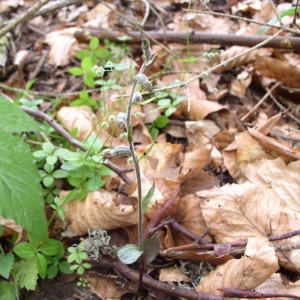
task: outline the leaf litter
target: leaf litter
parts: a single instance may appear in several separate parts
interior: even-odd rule
[[[186,90],[180,89],[175,92],[186,98],[171,117],[168,126],[162,129],[149,154],[141,159],[143,196],[155,182],[155,191],[144,217],[146,225],[180,188],[181,193],[159,222],[160,255],[157,259],[158,271],[153,273],[158,280],[178,284],[197,291],[217,295],[223,295],[223,288],[235,288],[269,294],[300,294],[300,239],[298,234],[300,226],[299,179],[300,162],[299,133],[299,53],[284,53],[272,48],[259,48],[216,69],[212,74],[188,84]],[[49,51],[44,70],[40,70],[34,89],[39,92],[66,93],[72,90],[72,82],[79,82],[63,69],[73,65],[75,54],[80,49],[87,48],[87,43],[77,37],[79,33],[97,34],[97,28],[116,31],[121,23],[130,37],[130,24],[116,14],[121,8],[109,2],[111,9],[102,3],[88,2],[73,22],[57,24],[54,20],[47,20],[50,31],[45,25],[40,28],[44,33],[42,41],[36,40],[29,57],[40,55],[40,51],[48,45]],[[84,200],[74,200],[66,205],[66,225],[77,236],[82,236],[95,229],[106,230],[111,233],[112,241],[121,246],[127,243],[134,243],[137,235],[137,190],[134,175],[132,171],[129,176],[133,184],[125,183],[114,174],[106,176],[106,184],[102,189],[89,193]],[[199,44],[184,45],[168,40],[166,44],[172,55],[160,45],[151,44],[158,54],[152,65],[147,68],[147,75],[155,77],[164,67],[172,75],[162,72],[155,82],[160,88],[171,84],[175,79],[185,81],[219,63],[244,51],[246,47]],[[115,147],[127,143],[113,125],[104,129],[100,123],[107,120],[107,112],[116,117],[126,106],[129,81],[125,87],[121,79],[130,78],[128,72],[119,73],[117,79],[123,90],[94,93],[92,98],[104,101],[106,108],[72,107],[70,98],[56,109],[56,117],[66,130],[75,132],[78,140],[83,141],[91,135],[97,136],[103,144]],[[148,24],[153,30],[159,30],[162,25],[169,30],[192,30],[213,33],[250,35],[255,34],[261,25],[242,22],[238,23],[225,17],[185,12],[185,1],[170,0],[150,5],[157,12],[149,17],[156,19],[156,23]],[[136,106],[132,114],[136,116],[133,122],[137,153],[141,158],[149,146],[154,142],[145,125],[153,122],[153,115],[158,116],[157,106],[152,103],[144,106]],[[124,282],[119,283],[106,276],[90,276],[89,280],[93,292],[100,297],[119,299],[137,287],[123,278]],[[232,1],[229,8],[220,7],[226,12],[233,12],[251,16],[254,21],[267,22],[275,15],[269,1]],[[18,88],[24,88],[23,83],[32,67],[27,60],[25,71],[8,73],[5,83]],[[131,8],[124,6],[123,13],[139,23],[146,12],[142,3],[133,3]],[[273,84],[279,83],[269,98],[244,118]],[[141,64],[140,56],[133,53],[141,46],[129,43],[133,59],[137,65]],[[172,9],[173,19],[165,23],[156,16]],[[116,157],[113,161],[122,169],[132,168],[131,163]],[[0,9],[7,12],[18,4],[5,0]],[[202,55],[216,49],[220,54],[210,60]],[[37,17],[28,23],[35,27],[42,19]],[[201,273],[200,266],[207,263],[205,277]],[[61,191],[61,200],[70,191]],[[196,61],[184,62],[188,55]],[[276,33],[276,29],[270,28],[268,34]],[[111,72],[106,79],[114,78],[115,74]],[[50,86],[42,86],[48,79]],[[149,266],[149,272],[155,270],[154,266]],[[164,268],[162,261],[171,265]],[[33,1],[25,1],[26,6]],[[179,56],[172,60],[175,53]]]

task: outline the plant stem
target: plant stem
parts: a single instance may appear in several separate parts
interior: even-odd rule
[[[138,240],[139,250],[143,252],[143,222],[142,217],[143,219],[142,212],[142,195],[141,176],[138,157],[137,156],[134,149],[131,122],[131,111],[134,92],[136,87],[137,83],[138,82],[134,81],[129,100],[127,111],[127,125],[128,141],[135,169],[137,183],[138,197]]]

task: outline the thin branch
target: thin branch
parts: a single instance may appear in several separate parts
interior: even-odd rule
[[[184,31],[167,31],[163,32],[151,31],[131,31],[127,33],[119,31],[108,30],[86,27],[85,29],[92,35],[103,38],[106,38],[112,41],[118,42],[120,37],[126,35],[130,35],[131,39],[126,42],[129,43],[140,43],[141,39],[145,35],[155,42],[167,42],[171,43],[173,42],[186,44],[187,35],[191,44],[199,43],[228,46],[243,46],[252,47],[268,39],[271,35],[248,35],[222,34],[212,33],[196,32],[192,31],[188,32]],[[266,47],[290,50],[297,52],[299,52],[300,46],[300,37],[284,36],[279,37],[270,39],[264,46]],[[281,32],[284,32],[283,28]]]
[[[39,111],[37,111],[23,107],[22,108],[23,112],[24,111],[29,115],[36,118],[43,120],[49,124],[52,127],[72,145],[84,151],[89,151],[89,149],[88,149],[82,145],[80,141],[79,141],[73,137],[60,125],[52,118],[43,112]],[[123,170],[111,162],[109,160],[102,164],[107,167],[113,171],[118,175],[119,175],[122,180],[127,183],[130,184],[132,183],[130,178],[125,174],[133,170],[129,169],[131,170]]]
[[[51,0],[41,0],[30,8],[20,16],[15,18],[1,29],[0,30],[0,38],[4,36],[5,34],[9,32],[15,28],[21,23],[27,21],[32,18],[37,11]]]

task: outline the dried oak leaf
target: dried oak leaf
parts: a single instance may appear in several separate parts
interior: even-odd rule
[[[78,235],[86,234],[90,230],[98,229],[109,230],[125,227],[137,224],[137,211],[133,205],[123,204],[117,204],[117,194],[111,191],[109,192],[103,189],[99,189],[98,191],[90,192],[84,200],[78,200],[76,199],[64,205],[66,221],[70,225],[73,232]],[[59,198],[62,199],[70,192],[62,191]]]
[[[164,268],[161,268],[160,270],[159,277],[159,281],[166,282],[178,282],[182,281],[183,282],[190,282],[190,278],[182,272],[177,268],[173,267],[168,267]]]
[[[279,269],[278,260],[275,254],[274,248],[269,245],[269,240],[265,237],[254,237],[249,239],[246,247],[245,254],[241,259],[234,259],[230,260],[224,264],[219,266],[206,277],[202,279],[196,290],[200,292],[210,293],[213,294],[220,295],[223,293],[219,290],[223,287],[229,287],[243,289],[248,289],[250,290],[255,288],[264,282],[275,272]]]
[[[280,199],[274,191],[258,183],[246,182],[242,184],[234,184],[222,186],[221,188],[197,192],[196,194],[202,198],[201,205],[203,217],[209,230],[210,234],[214,236],[217,243],[229,243],[241,240],[246,240],[251,237],[262,236],[270,236],[278,226],[280,213]]]

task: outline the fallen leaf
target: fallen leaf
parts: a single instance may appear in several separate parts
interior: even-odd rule
[[[278,226],[280,213],[280,199],[273,190],[265,188],[263,184],[246,182],[242,184],[234,184],[222,186],[221,188],[197,192],[196,194],[202,198],[201,204],[202,214],[211,235],[213,235],[217,243],[230,243],[236,241],[246,240],[251,237],[264,236],[272,235]]]
[[[249,239],[246,247],[245,254],[241,259],[234,259],[227,261],[224,265],[219,266],[206,277],[202,279],[196,289],[197,291],[202,292],[211,293],[216,295],[220,295],[223,293],[219,290],[223,287],[230,287],[242,289],[248,289],[250,290],[255,288],[264,282],[275,272],[279,269],[278,261],[274,249],[269,244],[267,237],[254,237]]]

